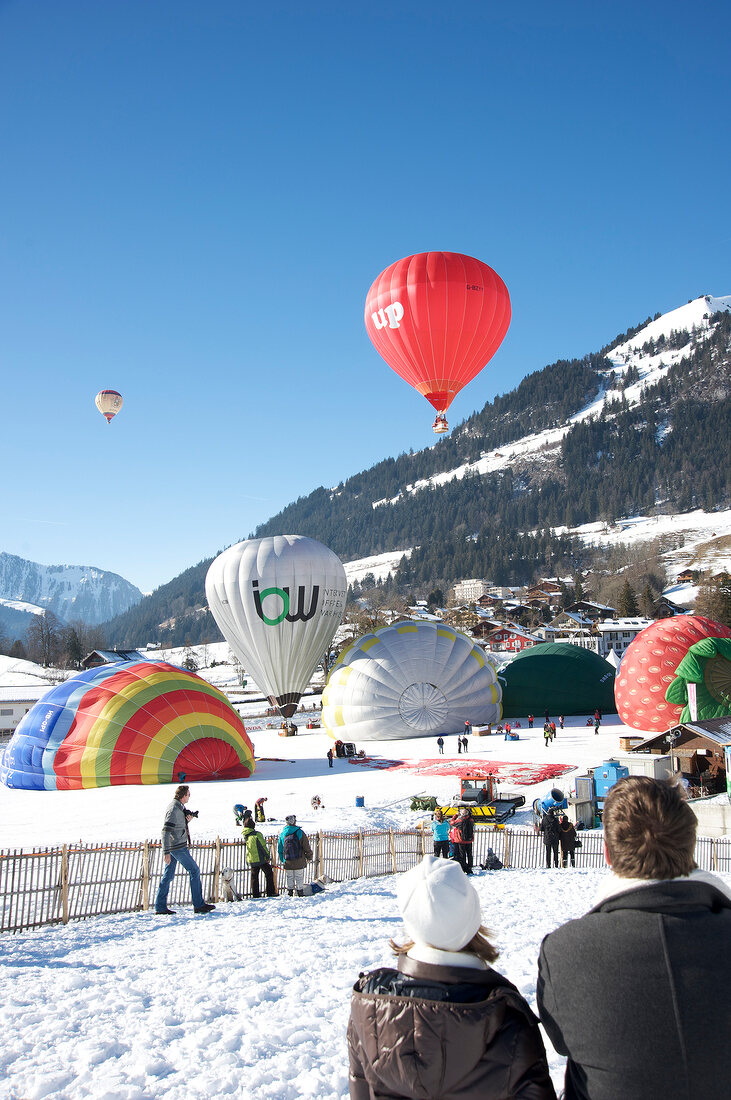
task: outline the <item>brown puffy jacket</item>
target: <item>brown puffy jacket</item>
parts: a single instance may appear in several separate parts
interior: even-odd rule
[[[516,988],[494,969],[481,970],[425,964],[401,955],[397,970],[384,968],[361,977],[354,987],[348,1031],[351,1100],[380,1100],[386,1098],[417,1100],[556,1100],[537,1020]]]

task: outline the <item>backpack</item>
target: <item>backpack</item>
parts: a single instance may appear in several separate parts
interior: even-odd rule
[[[449,833],[449,839],[454,843],[464,843],[464,836],[461,823],[455,821],[451,827]]]
[[[270,861],[270,856],[268,848],[264,843],[261,834],[256,833],[256,849],[262,863],[266,863]]]
[[[303,856],[303,850],[300,829],[294,831],[289,833],[284,837],[282,848],[285,861],[300,860]]]

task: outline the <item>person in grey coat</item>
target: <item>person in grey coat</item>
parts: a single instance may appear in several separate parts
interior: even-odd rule
[[[199,868],[189,851],[189,842],[188,822],[195,814],[184,809],[190,797],[190,788],[186,785],[181,785],[176,788],[173,800],[167,808],[162,831],[163,854],[165,869],[155,898],[155,912],[160,915],[172,915],[175,911],[168,908],[167,902],[168,892],[176,871],[178,863],[188,871],[194,908],[195,913],[207,913],[215,909],[215,906],[204,902]]]
[[[565,1100],[700,1100],[728,1095],[731,1078],[731,953],[731,892],[720,878],[697,869],[694,860],[696,819],[679,786],[640,776],[621,779],[606,796],[604,813],[605,855],[612,869],[592,910],[544,937],[540,952],[537,1001],[540,1017],[555,1050],[568,1057],[565,1079]]]

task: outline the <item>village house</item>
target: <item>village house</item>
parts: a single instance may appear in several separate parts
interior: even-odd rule
[[[484,649],[493,652],[501,652],[516,653],[533,646],[542,643],[541,639],[514,624],[502,624],[497,628],[487,633],[484,639]]]
[[[653,623],[653,619],[641,617],[599,620],[595,625],[595,629],[600,637],[600,645],[598,651],[601,657],[607,658],[612,649],[620,659],[633,640],[640,632]]]
[[[536,635],[549,642],[574,644],[591,651],[599,653],[601,642],[600,635],[596,633],[594,620],[578,612],[561,611],[550,623],[538,627],[535,631]]]
[[[491,583],[483,579],[472,578],[463,580],[456,583],[453,588],[454,597],[457,602],[462,603],[474,603],[480,599],[480,597],[489,593],[492,586]]]
[[[111,664],[124,661],[129,662],[133,662],[149,660],[149,658],[136,650],[94,650],[85,657],[82,663],[82,669],[88,669],[95,668],[105,664]]]
[[[580,613],[585,617],[596,621],[603,617],[610,618],[616,615],[616,609],[608,605],[603,605],[587,599],[580,599],[566,606],[563,610],[570,613]]]
[[[0,739],[4,740],[10,738],[21,720],[28,712],[52,687],[52,683],[41,683],[36,685],[0,686]]]

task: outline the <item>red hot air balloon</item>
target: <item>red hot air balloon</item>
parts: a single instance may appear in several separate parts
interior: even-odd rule
[[[452,252],[426,252],[402,259],[385,269],[374,281],[366,297],[365,322],[368,335],[379,353],[394,370],[429,401],[437,411],[434,432],[447,432],[446,411],[457,393],[480,372],[498,349],[509,327],[511,312],[509,294],[502,280],[491,267],[472,257]]]

